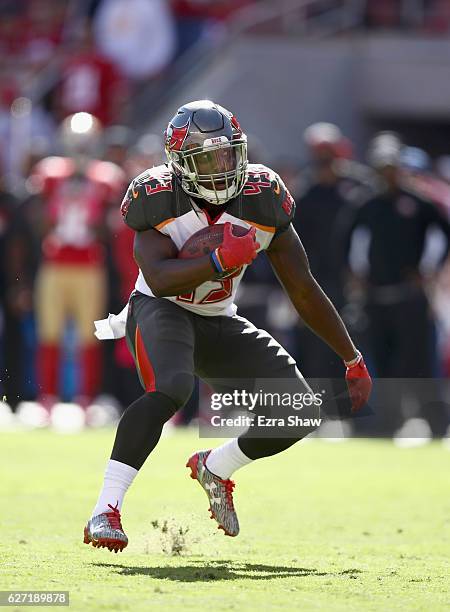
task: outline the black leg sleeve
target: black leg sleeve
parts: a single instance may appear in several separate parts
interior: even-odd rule
[[[303,438],[278,438],[273,439],[269,438],[255,438],[242,436],[238,438],[238,445],[242,452],[250,459],[254,460],[275,455],[287,449]]]
[[[175,413],[178,408],[174,401],[164,394],[157,392],[151,392],[143,395],[126,409],[119,423],[112,452],[111,459],[127,464],[139,470],[159,441],[163,426]]]

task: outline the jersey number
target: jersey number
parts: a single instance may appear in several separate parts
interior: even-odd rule
[[[268,172],[249,172],[249,177],[248,181],[243,190],[244,195],[248,196],[260,194],[262,191],[262,189],[270,188],[271,186],[270,176]]]
[[[210,304],[219,302],[227,299],[232,296],[233,284],[233,278],[226,278],[226,279],[214,281],[221,285],[217,288],[213,289],[199,301],[195,302],[195,290],[189,293],[177,296],[177,300],[181,302],[195,304]]]
[[[158,181],[153,187],[153,185],[145,184],[146,195],[151,195],[163,191],[172,191],[172,180],[170,179],[165,180],[159,179],[152,179]]]

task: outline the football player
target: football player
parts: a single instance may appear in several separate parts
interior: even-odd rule
[[[60,126],[59,135],[64,156],[51,156],[43,159],[32,169],[31,182],[42,199],[42,224],[43,228],[42,259],[36,283],[36,304],[39,347],[38,354],[38,405],[46,412],[50,412],[59,399],[59,368],[64,331],[67,320],[73,318],[79,340],[80,364],[80,383],[76,401],[83,407],[87,407],[98,392],[101,354],[92,336],[92,318],[104,310],[106,287],[104,264],[104,243],[105,225],[110,204],[122,192],[127,182],[123,172],[117,165],[94,158],[102,127],[90,113],[77,113],[66,118]]]
[[[363,360],[335,309],[310,272],[307,256],[291,223],[295,209],[295,203],[280,177],[266,166],[247,163],[247,138],[232,113],[207,99],[182,105],[164,133],[168,164],[149,169],[132,181],[122,203],[123,221],[135,231],[134,255],[140,270],[135,289],[130,299],[125,333],[145,392],[125,412],[120,422],[100,495],[84,532],[84,542],[118,551],[124,548],[128,541],[121,524],[120,512],[124,496],[139,470],[158,442],[163,426],[190,397],[195,373],[204,380],[221,379],[283,379],[292,382],[301,393],[309,389],[291,357],[270,335],[236,314],[235,295],[244,272],[260,251],[265,250],[277,276],[304,322],[336,351],[347,367],[346,374],[353,410],[358,410],[367,402],[371,388],[371,379]],[[189,459],[187,465],[208,496],[213,517],[228,536],[236,536],[240,530],[233,503],[233,472],[257,459],[277,454],[292,445],[309,432],[295,431],[296,438],[264,438],[252,429],[215,449],[195,452]],[[211,254],[192,259],[177,259],[178,252],[193,233],[217,223],[225,224],[222,243]],[[239,238],[233,234],[232,224],[247,228],[248,232]],[[115,321],[115,334],[119,335],[119,324]]]

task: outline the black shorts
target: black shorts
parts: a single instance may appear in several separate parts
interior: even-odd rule
[[[273,337],[263,330],[258,329],[247,320],[239,316],[204,316],[193,313],[164,298],[153,298],[135,291],[131,298],[126,331],[128,345],[133,355],[142,385],[147,392],[156,391],[166,394],[180,407],[189,399],[196,375],[217,390],[219,381],[227,387],[238,386],[239,380],[290,379],[303,393],[308,388],[293,359]]]

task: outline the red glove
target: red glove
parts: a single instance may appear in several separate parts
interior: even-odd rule
[[[358,412],[367,402],[370,396],[372,387],[372,381],[369,373],[363,359],[362,355],[359,355],[354,362],[345,362],[346,367],[347,367],[345,376],[347,384],[352,405],[352,412]]]
[[[232,232],[232,223],[226,222],[224,228],[222,245],[215,250],[215,254],[222,269],[221,271],[225,271],[241,267],[245,264],[249,264],[257,257],[257,250],[261,245],[255,241],[256,228],[251,228],[249,232],[243,236],[239,237],[235,236]],[[217,263],[214,258],[217,267]]]

